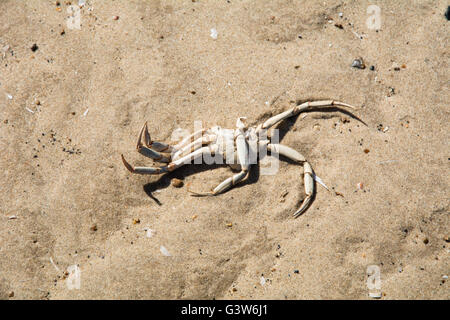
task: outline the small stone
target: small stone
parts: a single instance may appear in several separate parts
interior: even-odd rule
[[[426,237],[423,241],[424,244],[428,244],[429,243],[429,239],[427,238]]]
[[[450,6],[448,6],[446,12],[445,11],[445,16],[447,20],[450,20]]]
[[[297,270],[294,270],[294,273],[299,274],[299,270],[295,269]]]
[[[181,188],[183,185],[183,181],[179,179],[175,178],[173,179],[172,180],[172,186],[176,187],[177,188]]]
[[[90,229],[90,230],[94,232],[98,230],[97,225],[96,226],[95,224],[91,226]]]
[[[354,61],[352,63],[351,67],[352,67],[360,69],[365,69],[365,65],[363,59],[361,58],[356,58],[358,59],[354,59]]]
[[[139,224],[140,223],[140,219],[133,219],[133,224]]]
[[[119,20],[119,16],[113,16],[113,20]]]
[[[232,223],[228,223],[226,226],[229,228],[233,227],[232,226]]]
[[[361,182],[360,181],[357,185],[358,189],[362,190],[363,188],[363,183]]]
[[[14,297],[14,291],[10,291],[8,294],[8,297],[12,297],[10,298]]]
[[[365,151],[363,152],[367,154],[371,151],[370,150],[366,148],[367,149],[362,150]]]
[[[375,70],[375,66],[371,65],[373,66],[370,66],[370,70],[373,71]]]

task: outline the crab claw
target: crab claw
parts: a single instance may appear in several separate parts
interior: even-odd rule
[[[133,167],[126,161],[122,153],[121,155],[122,161],[125,167],[132,173],[136,172],[135,171]]]

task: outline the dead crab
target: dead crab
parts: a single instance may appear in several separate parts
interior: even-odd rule
[[[122,160],[125,166],[130,172],[138,174],[159,174],[173,171],[182,166],[205,156],[213,156],[226,159],[228,165],[230,157],[240,168],[240,172],[226,179],[210,192],[204,193],[188,191],[198,196],[219,194],[227,190],[247,177],[252,161],[261,149],[269,150],[273,154],[281,155],[303,165],[305,190],[306,196],[298,210],[294,214],[295,218],[304,212],[310,205],[314,191],[314,171],[303,155],[290,147],[277,143],[272,143],[272,132],[268,130],[283,120],[296,115],[304,111],[311,110],[315,108],[336,107],[356,108],[348,104],[332,100],[323,100],[303,103],[270,118],[263,123],[255,127],[247,127],[243,117],[238,118],[235,130],[223,129],[217,126],[195,132],[174,146],[159,142],[152,141],[146,123],[141,130],[137,144],[137,152],[158,162],[167,163],[167,165],[160,167],[135,167],[129,164],[122,154]]]

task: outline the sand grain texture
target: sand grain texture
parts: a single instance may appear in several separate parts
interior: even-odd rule
[[[81,30],[67,28],[67,4],[62,0],[59,12],[54,1],[4,1],[0,1],[0,49],[9,46],[0,64],[0,295],[4,299],[179,299],[273,299],[368,299],[366,267],[377,264],[381,271],[383,299],[450,298],[448,284],[441,277],[449,274],[449,203],[449,42],[449,23],[444,16],[446,1],[379,1],[383,22],[379,33],[366,27],[368,1],[107,1],[89,0],[81,12]],[[227,167],[189,166],[163,177],[131,175],[120,162],[122,152],[132,164],[152,164],[134,151],[138,131],[147,120],[153,139],[168,141],[176,128],[193,129],[194,121],[234,128],[236,117],[247,116],[252,125],[288,108],[300,100],[332,98],[362,107],[356,113],[368,126],[338,112],[312,112],[304,118],[287,120],[282,142],[301,151],[333,192],[320,188],[310,209],[296,220],[291,217],[305,195],[300,167],[282,161],[277,176],[266,176],[254,171],[247,182],[218,197],[194,198],[187,193],[186,184],[197,190],[208,190],[232,173]],[[81,289],[68,290],[63,272],[71,265],[80,265]],[[367,67],[362,70],[349,67],[356,57],[363,57]],[[182,178],[185,186],[177,189],[170,184],[171,178]],[[217,29],[217,40],[210,37],[210,29]],[[146,227],[155,230],[151,238],[146,236]],[[162,255],[160,245],[167,249],[171,256]],[[290,191],[280,203],[280,197],[285,190]],[[264,287],[259,282],[262,274],[266,280]]]

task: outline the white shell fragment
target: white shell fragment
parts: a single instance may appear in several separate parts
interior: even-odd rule
[[[86,116],[88,114],[89,110],[89,108],[85,110],[83,114],[83,116]]]
[[[380,299],[382,297],[382,293],[380,292],[370,292],[369,295],[369,297],[376,299]]]
[[[7,98],[10,100],[14,99],[13,98],[13,96],[9,94],[7,94]]]
[[[146,231],[146,236],[147,238],[151,238],[154,234],[154,230],[153,230],[149,228],[145,228],[144,231]]]
[[[11,215],[13,216],[9,216],[9,218],[10,220],[19,218],[15,215]]]
[[[210,31],[210,35],[212,39],[213,38],[215,40],[217,39],[218,35],[218,33],[216,29],[214,28],[213,27]]]
[[[264,277],[262,275],[260,279],[260,283],[263,287],[265,285],[266,281]]]
[[[163,246],[161,244],[160,248],[160,252],[165,256],[171,256],[171,255],[167,249]]]

